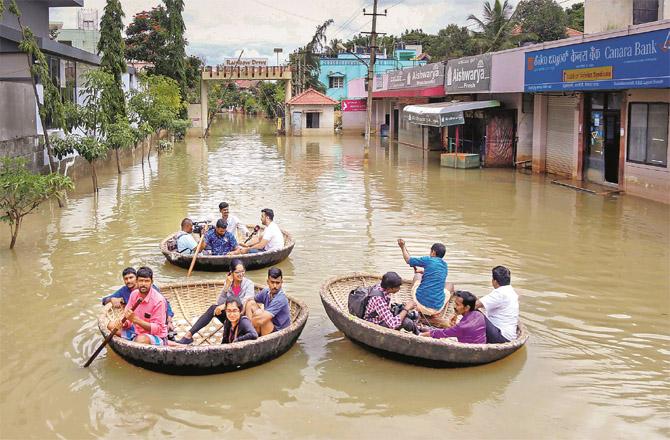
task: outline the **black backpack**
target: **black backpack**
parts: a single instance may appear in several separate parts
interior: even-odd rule
[[[384,293],[380,290],[372,287],[364,287],[362,286],[350,291],[348,298],[348,309],[350,313],[362,319],[364,318],[369,299],[375,296],[383,296]]]

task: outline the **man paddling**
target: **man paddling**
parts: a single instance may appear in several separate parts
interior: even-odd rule
[[[398,239],[398,244],[401,250],[406,263],[415,268],[414,285],[412,289],[413,295],[416,302],[417,309],[430,325],[440,327],[445,327],[449,324],[441,319],[440,315],[446,303],[445,288],[446,287],[452,290],[454,286],[445,283],[448,272],[448,268],[447,264],[443,259],[446,252],[446,247],[441,243],[434,243],[431,247],[429,256],[418,257],[412,257],[409,253],[403,239]]]
[[[131,294],[137,287],[137,271],[132,267],[126,267],[122,272],[122,277],[124,285],[112,294],[107,296],[102,299],[102,304],[105,305],[111,302],[113,308],[118,308],[125,307],[130,304],[129,299]],[[169,331],[172,333],[174,329],[173,322],[172,323],[174,314],[170,304],[166,298],[167,322]],[[160,293],[160,289],[154,284],[153,288]]]
[[[124,310],[126,321],[121,324],[121,319],[109,323],[107,328],[111,331],[117,328],[121,328],[121,332],[116,336],[139,343],[159,346],[166,345],[168,329],[166,322],[166,300],[157,290],[152,287],[153,281],[153,271],[147,267],[142,267],[137,270],[137,289],[133,290]],[[133,312],[132,307],[141,297],[142,301]]]

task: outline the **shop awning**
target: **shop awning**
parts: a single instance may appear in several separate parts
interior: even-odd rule
[[[490,100],[486,101],[454,101],[438,103],[411,105],[407,106],[402,110],[408,115],[408,121],[413,124],[439,127],[464,124],[464,111],[496,107],[500,106],[500,102],[496,100]]]

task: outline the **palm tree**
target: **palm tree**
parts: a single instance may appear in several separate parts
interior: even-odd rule
[[[484,1],[483,17],[481,19],[472,14],[468,15],[468,21],[472,21],[480,28],[480,32],[475,32],[475,39],[480,45],[482,52],[487,52],[500,50],[514,47],[514,45],[511,33],[513,27],[512,14],[513,7],[508,0],[504,0],[502,4],[500,0],[495,0],[493,7],[489,1]]]

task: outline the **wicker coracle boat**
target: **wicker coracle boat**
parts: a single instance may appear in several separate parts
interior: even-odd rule
[[[190,375],[213,374],[245,368],[266,362],[281,355],[290,349],[299,337],[307,321],[308,310],[304,303],[289,296],[291,311],[291,324],[288,328],[254,340],[225,344],[221,344],[222,334],[222,326],[216,318],[209,325],[194,336],[194,342],[187,346],[151,346],[128,341],[119,337],[114,337],[108,344],[114,351],[130,363],[152,370],[170,374]],[[168,284],[161,286],[161,292],[170,302],[175,314],[173,319],[179,339],[214,301],[224,285],[224,281],[200,281],[196,282]],[[108,334],[107,325],[110,320],[120,317],[123,309],[113,308],[110,303],[104,307],[98,319],[98,327],[105,338]],[[262,288],[257,285],[255,290]]]
[[[349,275],[331,278],[324,283],[320,290],[321,300],[330,319],[341,332],[354,341],[383,354],[409,362],[433,366],[463,366],[489,363],[505,357],[516,351],[526,343],[528,335],[523,325],[519,323],[516,340],[502,344],[470,344],[460,343],[452,339],[435,339],[416,336],[407,332],[390,329],[370,323],[349,313],[347,305],[349,292],[359,286],[371,286],[381,281],[381,276],[362,273],[354,273]],[[405,302],[411,295],[411,281],[404,280],[400,291],[392,297],[392,302]],[[451,303],[445,310],[444,315],[453,314],[453,306]]]
[[[285,246],[281,249],[269,252],[261,252],[253,254],[235,255],[231,256],[221,255],[198,255],[196,259],[195,270],[210,271],[228,271],[232,260],[238,258],[243,261],[246,269],[251,270],[271,266],[278,263],[288,257],[294,247],[295,243],[291,235],[285,231],[281,230],[284,236]],[[192,261],[192,255],[184,255],[174,251],[169,251],[167,247],[167,241],[177,233],[173,233],[164,239],[160,244],[161,251],[169,262],[183,268],[189,268]],[[263,230],[263,226],[257,235],[262,236]],[[248,225],[252,230],[255,225]]]

